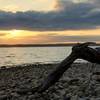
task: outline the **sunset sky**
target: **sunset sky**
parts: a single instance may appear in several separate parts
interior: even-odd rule
[[[77,42],[94,41],[100,43],[100,0],[19,0],[0,0],[0,44],[28,44],[47,43],[70,43]]]

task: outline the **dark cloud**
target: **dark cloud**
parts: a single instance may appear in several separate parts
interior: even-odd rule
[[[98,7],[97,4],[100,4],[100,2],[99,0],[95,0],[95,2],[93,3],[91,2],[75,3],[71,1],[67,0],[57,0],[58,4],[56,6],[58,10],[57,11],[45,12],[47,13],[43,12],[30,11],[24,12],[18,12],[14,13],[8,12],[0,11],[0,29],[15,29],[38,30],[44,30],[42,31],[51,30],[62,30],[73,29],[71,30],[80,29],[88,29],[97,28],[95,27],[100,26],[100,11],[94,9],[99,9],[99,5]]]
[[[100,0],[89,0],[88,2],[93,4],[99,7],[100,7]]]

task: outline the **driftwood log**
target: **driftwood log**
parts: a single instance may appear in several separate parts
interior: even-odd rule
[[[33,93],[36,92],[41,93],[48,89],[48,88],[56,83],[61,77],[66,70],[70,67],[71,67],[71,64],[77,59],[83,59],[88,61],[92,63],[95,63],[100,64],[100,48],[96,48],[94,49],[88,46],[95,43],[89,42],[85,42],[87,43],[83,43],[81,44],[79,43],[72,47],[72,51],[70,55],[62,61],[54,71],[50,73],[44,81],[44,82],[41,83],[41,85],[31,90]]]
[[[68,57],[64,59],[54,71],[48,75],[44,82],[40,85],[37,91],[37,92],[41,92],[40,93],[45,91],[46,90],[51,86],[57,82],[66,70],[70,67],[71,67],[71,64],[77,59],[83,59],[93,63],[97,63],[100,64],[100,49],[98,48],[94,49],[89,47],[88,46],[95,43],[89,42],[87,42],[82,44],[78,44],[74,46],[73,45],[72,52]]]

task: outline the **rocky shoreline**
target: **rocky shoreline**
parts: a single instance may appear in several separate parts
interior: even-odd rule
[[[45,92],[41,94],[36,94],[38,93],[32,94],[31,92],[25,93],[24,92],[24,91],[29,90],[39,85],[45,78],[49,73],[57,67],[57,64],[33,64],[18,66],[16,67],[6,68],[6,66],[1,67],[0,72],[0,100],[100,100],[100,65],[88,63],[74,63],[71,68],[70,68],[65,72],[60,80],[55,85],[51,87]],[[23,91],[23,94],[18,94],[18,91]]]

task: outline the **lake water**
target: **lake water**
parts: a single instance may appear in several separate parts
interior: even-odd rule
[[[70,54],[71,50],[72,47],[68,46],[64,46],[66,47],[7,47],[9,48],[3,47],[5,48],[0,48],[0,66],[13,65],[27,64],[42,63],[57,63],[61,61],[65,58]],[[84,60],[79,60],[82,61]]]

